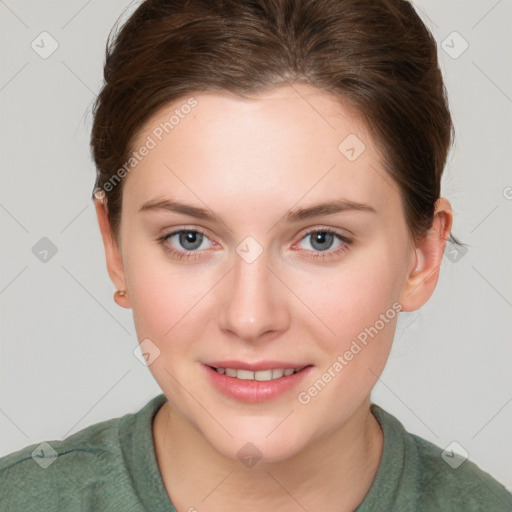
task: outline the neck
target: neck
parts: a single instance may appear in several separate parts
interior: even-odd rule
[[[260,511],[267,509],[284,511],[311,510],[335,510],[339,512],[353,511],[362,502],[374,479],[382,455],[383,437],[380,426],[369,410],[369,398],[337,429],[310,444],[306,449],[285,460],[274,462],[260,462],[249,468],[244,467],[239,461],[224,457],[211,446],[200,432],[166,402],[158,412],[153,423],[153,435],[157,462],[167,491],[177,511],[199,510],[228,512],[232,510]]]

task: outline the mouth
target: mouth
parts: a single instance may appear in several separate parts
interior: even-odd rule
[[[306,365],[280,362],[264,362],[257,364],[247,364],[231,361],[218,363],[202,363],[201,365],[205,370],[208,378],[213,387],[224,396],[239,402],[254,403],[266,402],[285,395],[299,385],[314,368],[311,364]]]

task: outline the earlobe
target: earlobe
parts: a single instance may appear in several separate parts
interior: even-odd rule
[[[107,203],[105,198],[99,199],[95,197],[94,202],[99,226],[104,246],[105,252],[106,262],[108,273],[116,289],[114,296],[115,302],[119,305],[126,308],[130,308],[130,304],[126,284],[126,279],[121,251],[116,240],[112,232],[110,222],[108,216],[108,210]],[[125,291],[125,294],[116,292],[120,290]]]
[[[437,202],[432,225],[430,229],[425,235],[415,242],[415,263],[410,270],[404,287],[402,291],[401,302],[403,311],[413,311],[418,309],[426,303],[434,292],[438,279],[445,246],[450,234],[452,224],[453,214],[449,202],[443,198],[439,198]]]

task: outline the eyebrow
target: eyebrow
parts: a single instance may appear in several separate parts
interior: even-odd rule
[[[349,211],[356,211],[377,213],[373,207],[367,204],[352,201],[344,199],[340,199],[304,208],[299,208],[290,211],[284,215],[284,222],[292,223],[319,216],[327,215]],[[215,222],[222,221],[219,217],[213,213],[205,209],[187,204],[167,199],[154,199],[143,203],[139,209],[140,212],[147,211],[166,211],[179,213],[200,219]]]

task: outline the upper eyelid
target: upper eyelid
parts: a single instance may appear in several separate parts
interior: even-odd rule
[[[323,226],[312,228],[307,228],[306,230],[302,232],[301,238],[312,233],[317,232],[330,232],[338,235],[345,238],[349,238],[349,234],[345,235],[343,229],[326,226]]]

